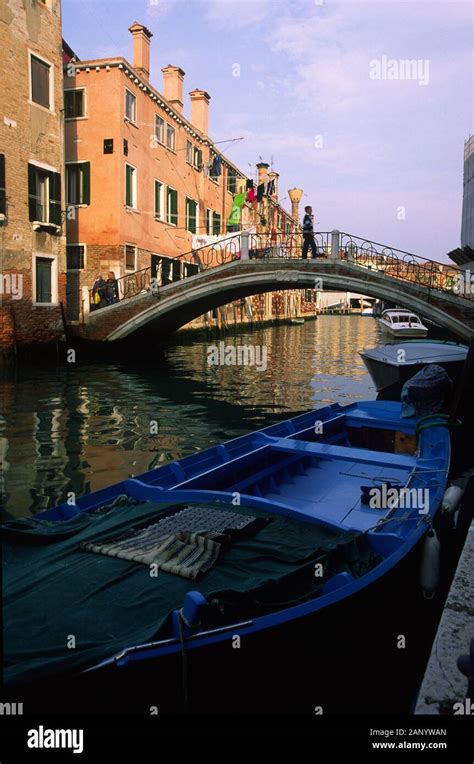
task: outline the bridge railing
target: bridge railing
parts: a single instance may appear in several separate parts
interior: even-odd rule
[[[160,287],[183,279],[202,271],[214,268],[239,259],[301,259],[304,239],[301,232],[287,233],[257,233],[239,232],[216,240],[175,257],[167,257],[151,253],[153,264],[137,271],[126,274],[100,290],[90,290],[90,309],[94,310],[147,292],[158,292]],[[315,232],[314,237],[318,259],[347,262],[368,270],[376,270],[396,279],[413,283],[427,288],[457,294],[474,300],[474,290],[463,290],[458,287],[463,284],[463,271],[455,266],[432,261],[417,255],[343,232],[334,231],[330,232]]]
[[[376,270],[396,279],[410,282],[434,290],[458,294],[469,299],[474,299],[474,294],[470,294],[470,290],[463,289],[464,279],[463,271],[454,265],[436,262],[408,252],[367,240],[342,232],[339,235],[339,258],[369,270]]]

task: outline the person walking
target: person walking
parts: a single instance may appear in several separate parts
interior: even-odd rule
[[[305,214],[303,220],[303,239],[302,258],[307,260],[308,250],[311,249],[312,254],[312,258],[317,258],[318,256],[316,245],[314,239],[313,219],[312,208],[311,206],[305,206]]]
[[[98,273],[92,289],[92,309],[95,310],[107,306],[106,295],[106,282],[103,278],[101,273]]]
[[[116,278],[114,272],[110,271],[107,278],[105,291],[106,293],[106,300],[108,306],[118,301],[118,282]]]

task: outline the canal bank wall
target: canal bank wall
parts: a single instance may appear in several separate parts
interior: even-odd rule
[[[416,715],[425,714],[431,715],[472,713],[470,705],[474,698],[467,701],[468,679],[458,668],[458,658],[469,653],[470,642],[474,637],[474,579],[472,572],[474,565],[474,520],[469,527],[466,539],[443,611],[424,676],[414,711]]]

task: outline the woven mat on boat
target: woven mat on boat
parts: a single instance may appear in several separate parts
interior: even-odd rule
[[[214,565],[222,551],[235,539],[240,535],[254,535],[267,523],[264,519],[258,519],[250,515],[238,515],[232,512],[204,506],[186,506],[139,530],[133,530],[102,543],[86,542],[80,545],[86,551],[155,566],[159,570],[194,580],[204,574]]]
[[[258,601],[258,607],[267,610],[317,595],[325,580],[340,571],[348,571],[357,579],[381,560],[368,548],[363,537],[347,532],[342,533],[280,515],[271,515],[271,520],[256,535],[236,537],[213,566],[197,583],[161,570],[153,577],[148,566],[133,561],[84,552],[80,544],[100,544],[134,530],[139,530],[174,512],[176,507],[149,502],[139,504],[130,500],[121,505],[79,514],[66,521],[54,522],[29,518],[7,522],[2,526],[3,564],[3,661],[4,679],[9,686],[28,682],[69,676],[119,652],[129,646],[144,643],[167,636],[172,610],[182,607],[185,593],[196,587],[209,600],[224,600],[227,609],[235,599],[238,605]],[[233,512],[236,517],[268,518],[268,514],[254,508],[234,507],[220,503],[207,506]],[[314,575],[316,561],[323,563],[325,575],[319,578]],[[75,649],[70,648],[71,635],[75,640]]]

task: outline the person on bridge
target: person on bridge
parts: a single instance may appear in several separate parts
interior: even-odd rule
[[[103,278],[101,273],[98,273],[92,289],[92,309],[95,310],[107,306],[106,293],[106,282]]]
[[[307,260],[308,250],[311,249],[313,259],[318,257],[317,248],[314,239],[313,218],[311,206],[305,206],[305,214],[303,220],[303,239],[302,258]]]

